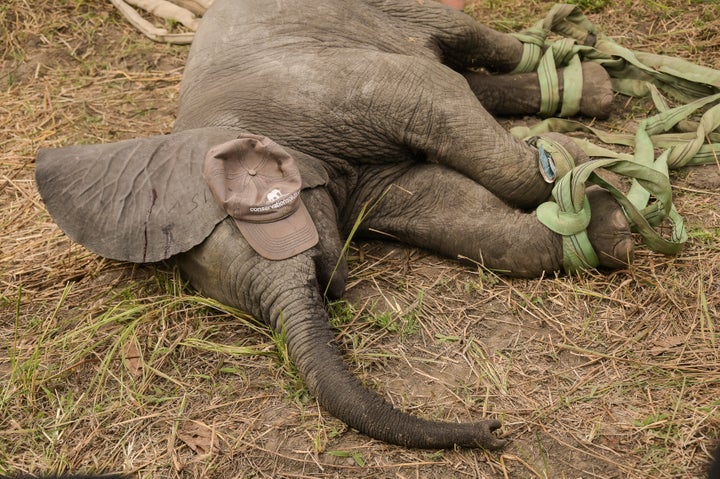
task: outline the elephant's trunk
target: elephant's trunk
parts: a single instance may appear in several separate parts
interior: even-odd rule
[[[283,308],[284,323],[280,326],[286,335],[290,354],[309,389],[327,411],[350,426],[369,436],[382,441],[408,447],[436,449],[443,449],[455,447],[481,447],[492,449],[502,447],[506,441],[500,439],[492,432],[501,426],[500,421],[488,420],[472,423],[453,423],[425,420],[396,409],[376,394],[367,389],[346,367],[342,357],[335,345],[333,332],[330,328],[326,311],[317,305],[323,304],[318,293],[316,298],[310,298],[309,304],[304,301],[293,301]],[[304,292],[317,292],[317,288],[303,288]]]
[[[369,436],[386,442],[409,447],[440,449],[451,448],[455,446],[495,448],[503,447],[505,441],[497,438],[492,432],[501,426],[498,421],[490,420],[467,424],[458,424],[424,420],[395,409],[376,394],[365,388],[347,368],[336,346],[316,277],[316,264],[311,254],[304,253],[283,261],[266,260],[253,252],[230,221],[226,220],[220,223],[210,237],[191,251],[176,257],[176,261],[195,286],[222,302],[241,308],[266,322],[276,331],[285,335],[290,356],[311,392],[327,411],[350,426]]]

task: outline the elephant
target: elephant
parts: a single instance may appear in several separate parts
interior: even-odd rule
[[[71,145],[37,152],[36,183],[49,213],[67,236],[103,257],[138,263],[170,262],[200,293],[249,313],[286,336],[289,353],[309,390],[326,411],[371,438],[406,447],[440,449],[456,447],[501,448],[507,443],[495,418],[460,424],[426,419],[396,409],[365,387],[345,366],[330,325],[325,300],[343,296],[348,269],[343,250],[346,238],[356,226],[356,237],[392,239],[452,258],[463,258],[511,276],[534,277],[563,270],[563,238],[538,220],[534,208],[548,200],[556,178],[536,142],[516,140],[493,116],[538,114],[541,92],[537,73],[513,73],[523,54],[523,45],[516,37],[491,29],[462,12],[430,0],[216,0],[204,16],[191,47],[181,83],[177,116],[173,131],[165,135],[91,145]],[[604,269],[623,268],[633,260],[633,241],[622,209],[606,191],[598,188],[587,191],[593,215],[587,233]],[[597,64],[583,64],[584,85],[578,115],[607,117],[613,98],[608,75]],[[541,140],[567,151],[575,162],[584,161],[583,152],[565,135],[549,134]]]

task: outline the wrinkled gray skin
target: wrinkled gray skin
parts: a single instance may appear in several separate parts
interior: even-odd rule
[[[342,295],[347,267],[341,255],[343,240],[362,208],[392,186],[359,231],[368,237],[378,232],[450,257],[462,256],[516,276],[534,276],[562,269],[561,238],[540,224],[531,210],[549,196],[552,186],[542,180],[537,167],[537,151],[510,136],[481,105],[483,101],[493,113],[533,113],[538,110],[537,79],[533,74],[508,77],[463,73],[468,66],[481,66],[495,73],[509,72],[518,62],[523,48],[517,40],[478,24],[469,17],[428,0],[216,0],[201,23],[186,65],[176,126],[173,135],[109,144],[40,151],[36,178],[51,215],[70,236],[102,255],[130,261],[147,262],[172,258],[196,288],[219,301],[245,310],[286,334],[290,354],[311,391],[327,411],[367,435],[390,443],[423,448],[475,447],[498,448],[506,442],[493,433],[501,424],[491,419],[471,424],[454,424],[422,420],[395,409],[352,377],[334,345],[322,294],[327,285],[331,297]],[[253,251],[209,194],[199,173],[204,153],[211,146],[236,137],[241,130],[267,136],[289,149],[298,159],[305,184],[302,197],[321,235],[319,245],[285,261],[268,261]],[[602,236],[602,224],[591,224],[591,238]],[[590,201],[607,206],[601,191]]]

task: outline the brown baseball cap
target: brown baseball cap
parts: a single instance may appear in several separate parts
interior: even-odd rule
[[[294,158],[287,151],[267,137],[247,134],[210,148],[206,154],[203,175],[215,199],[235,221],[241,233],[251,246],[263,257],[274,260],[286,259],[317,245],[318,234],[313,222],[300,196],[302,185],[301,175]]]

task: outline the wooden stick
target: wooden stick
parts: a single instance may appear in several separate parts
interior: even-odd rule
[[[187,44],[191,43],[194,36],[194,32],[175,34],[168,33],[166,29],[156,27],[152,24],[140,16],[140,14],[122,0],[110,0],[111,2],[131,24],[147,37],[154,41],[178,44]]]
[[[209,7],[213,0],[169,0],[173,3],[177,5],[190,11],[199,17],[203,16],[205,12]]]
[[[126,3],[137,7],[162,18],[176,20],[191,30],[196,31],[198,24],[198,20],[193,13],[188,10],[166,0],[125,0]]]

